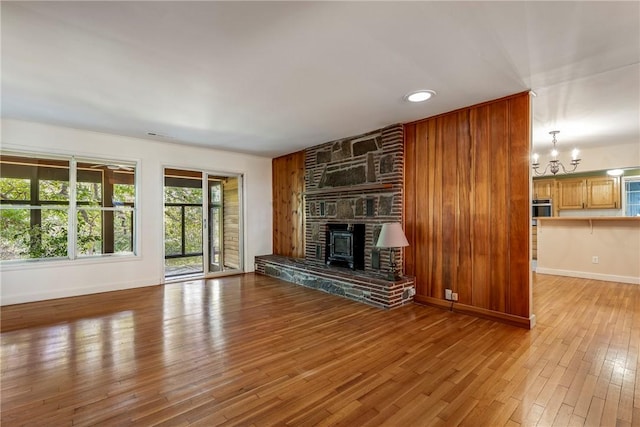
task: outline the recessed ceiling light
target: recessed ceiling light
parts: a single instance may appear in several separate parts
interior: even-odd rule
[[[429,99],[436,94],[436,92],[432,90],[419,90],[408,94],[405,96],[405,100],[416,103],[425,101]]]
[[[611,170],[607,170],[607,175],[614,176],[619,176],[623,175],[624,171],[625,170],[619,169],[613,169]]]

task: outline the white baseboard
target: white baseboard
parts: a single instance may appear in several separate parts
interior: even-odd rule
[[[624,276],[613,275],[588,272],[543,268],[538,266],[535,272],[542,274],[556,275],[563,276],[574,277],[604,281],[617,282],[633,284],[640,284],[640,277]]]
[[[161,284],[161,279],[159,278],[154,281],[138,281],[104,284],[79,288],[63,289],[48,290],[41,292],[6,296],[2,296],[0,302],[2,306],[54,299],[85,295],[106,292],[143,287],[157,285]]]

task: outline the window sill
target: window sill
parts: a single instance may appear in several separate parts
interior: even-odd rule
[[[74,260],[66,259],[40,259],[22,260],[0,261],[0,271],[9,271],[46,268],[55,268],[85,265],[124,262],[141,261],[142,257],[138,255],[104,255],[93,257],[82,257]]]

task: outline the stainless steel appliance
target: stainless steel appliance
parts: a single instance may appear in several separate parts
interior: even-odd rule
[[[533,220],[532,221],[533,225],[537,225],[537,222],[535,218],[540,217],[549,217],[553,216],[552,203],[552,199],[536,199],[532,201],[532,216]]]

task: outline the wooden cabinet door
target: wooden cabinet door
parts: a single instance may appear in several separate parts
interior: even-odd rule
[[[554,197],[553,191],[555,184],[555,179],[543,179],[539,180],[533,180],[533,199],[553,199]]]
[[[590,209],[615,209],[620,207],[620,192],[619,177],[598,177],[596,178],[587,178],[586,183],[587,194],[586,203],[586,207]]]
[[[563,179],[558,181],[558,202],[557,207],[559,210],[566,209],[583,209],[585,204],[584,200],[585,180],[581,179],[577,180],[575,179],[567,180]]]

